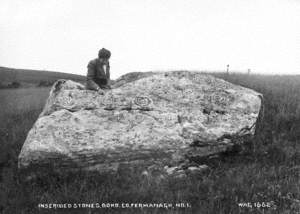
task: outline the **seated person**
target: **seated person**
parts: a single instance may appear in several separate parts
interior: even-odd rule
[[[111,55],[110,51],[104,48],[103,48],[99,50],[98,54],[98,58],[91,60],[88,64],[87,81],[86,88],[89,90],[94,90],[98,91],[102,93],[104,91],[101,89],[110,89],[110,70],[109,59]]]

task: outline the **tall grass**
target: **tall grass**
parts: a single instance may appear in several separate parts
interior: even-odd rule
[[[300,197],[300,148],[299,144],[300,122],[300,76],[274,76],[233,74],[229,75],[217,73],[215,75],[231,82],[255,89],[264,95],[265,115],[263,122],[259,125],[259,129],[256,137],[247,151],[241,154],[229,155],[224,154],[220,159],[212,160],[208,163],[210,170],[199,176],[191,175],[185,179],[175,178],[162,179],[158,176],[145,176],[141,174],[142,170],[138,168],[134,169],[124,166],[115,175],[82,172],[70,174],[59,175],[49,170],[49,175],[30,181],[25,181],[17,172],[17,158],[28,131],[32,126],[41,110],[50,89],[0,90],[1,110],[0,140],[1,144],[0,157],[0,213],[6,214],[17,213],[296,213],[300,211],[300,205],[298,201]],[[38,203],[66,203],[86,202],[97,203],[108,202],[166,202],[189,202],[193,208],[163,209],[78,209],[50,210],[37,208]],[[272,204],[271,208],[240,207],[238,203],[248,203],[263,202]]]

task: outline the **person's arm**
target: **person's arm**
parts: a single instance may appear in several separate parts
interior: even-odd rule
[[[108,61],[106,67],[106,72],[107,84],[110,85],[110,65]]]
[[[100,89],[98,85],[94,82],[94,79],[96,75],[96,69],[94,64],[92,63],[94,62],[89,62],[88,66],[86,67],[88,68],[87,75],[87,89],[91,90],[95,90],[98,91]]]

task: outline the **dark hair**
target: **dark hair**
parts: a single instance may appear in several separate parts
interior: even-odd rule
[[[103,48],[99,50],[98,54],[98,58],[100,58],[109,59],[111,55],[111,52],[108,50],[104,48]]]

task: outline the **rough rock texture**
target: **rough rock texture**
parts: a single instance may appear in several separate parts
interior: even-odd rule
[[[253,136],[257,119],[262,105],[261,95],[255,91],[235,85],[214,77],[196,72],[178,71],[174,72],[166,72],[132,73],[122,76],[114,82],[113,89],[106,91],[103,96],[94,91],[86,90],[83,85],[69,80],[59,80],[53,86],[43,111],[29,133],[19,156],[19,169],[36,169],[35,166],[53,166],[72,170],[81,169],[105,171],[116,170],[120,164],[161,164],[167,166],[173,166],[179,163],[213,155],[227,150],[245,136]]]

